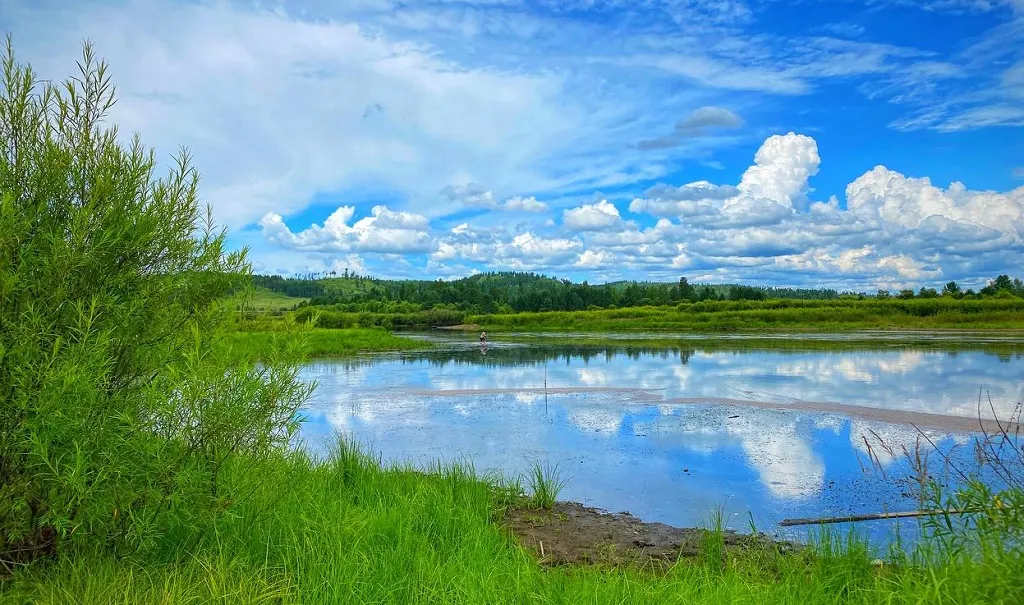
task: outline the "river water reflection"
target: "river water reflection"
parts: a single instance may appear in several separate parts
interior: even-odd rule
[[[567,483],[560,497],[613,511],[628,510],[644,519],[684,526],[699,524],[717,506],[723,506],[733,529],[747,530],[751,519],[760,530],[800,539],[806,530],[781,531],[776,524],[783,518],[916,509],[909,466],[901,451],[914,449],[919,427],[936,445],[967,465],[972,458],[970,431],[977,426],[979,391],[986,391],[981,415],[1007,417],[1024,395],[1024,354],[973,350],[957,352],[907,346],[854,350],[703,348],[697,343],[664,350],[549,345],[491,344],[484,353],[474,343],[451,339],[443,350],[308,364],[301,377],[319,384],[306,410],[302,436],[309,450],[326,451],[340,431],[389,462],[409,462],[421,468],[438,461],[472,461],[477,470],[496,469],[508,474],[526,471],[534,462],[558,464]],[[886,542],[895,525],[887,522],[860,525],[876,543]],[[879,439],[894,449],[887,454]],[[936,459],[932,471],[943,473]]]

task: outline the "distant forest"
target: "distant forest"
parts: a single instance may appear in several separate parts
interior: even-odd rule
[[[389,308],[400,302],[406,310],[449,309],[475,313],[495,313],[580,310],[675,304],[686,301],[791,299],[812,300],[828,300],[842,298],[865,298],[864,294],[840,293],[833,289],[778,288],[733,284],[690,284],[685,276],[673,283],[622,282],[594,285],[525,272],[490,272],[452,281],[434,280],[384,280],[346,272],[341,273],[315,274],[288,278],[277,275],[255,275],[253,285],[285,295],[310,299],[307,305],[320,306],[329,305],[341,311],[362,311],[371,302],[376,309],[384,302]],[[954,282],[949,282],[940,290],[925,288],[895,292],[879,291],[875,298],[910,298],[1000,296],[1024,296],[1024,282],[1001,275],[978,293],[962,289]]]
[[[421,309],[446,308],[478,313],[501,313],[531,311],[574,310],[671,304],[687,301],[724,300],[762,300],[772,298],[811,299],[832,299],[840,297],[838,291],[827,289],[764,288],[740,285],[692,285],[684,277],[675,283],[620,282],[596,285],[560,280],[532,273],[497,272],[480,274],[452,281],[400,280],[383,280],[352,274],[337,276],[314,275],[295,278],[284,278],[280,276],[254,276],[254,285],[291,296],[310,298],[309,305],[351,306],[351,311],[368,302],[408,302]]]

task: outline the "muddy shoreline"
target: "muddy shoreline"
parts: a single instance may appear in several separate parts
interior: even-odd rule
[[[681,560],[697,560],[720,554],[708,545],[714,542],[714,533],[702,528],[680,528],[661,523],[645,522],[626,512],[612,513],[573,502],[558,502],[550,509],[515,508],[506,513],[501,523],[518,541],[521,545],[537,557],[541,564],[551,566],[591,564],[616,566],[627,565],[664,569]],[[763,534],[748,535],[728,530],[722,532],[720,556],[732,556],[769,551],[784,553],[798,550],[802,546],[792,542],[775,540]]]

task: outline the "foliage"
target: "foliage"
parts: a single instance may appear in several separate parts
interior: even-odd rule
[[[294,314],[294,320],[300,322],[310,321],[319,328],[337,329],[378,327],[387,329],[420,328],[439,326],[450,326],[462,323],[466,316],[466,312],[444,308],[420,309],[408,302],[384,303],[375,301],[360,305],[334,305],[330,307],[303,307]]]
[[[559,494],[564,487],[566,481],[561,476],[558,465],[543,465],[536,462],[531,469],[529,477],[529,485],[531,493],[530,504],[536,508],[551,509],[557,500]]]
[[[297,361],[308,359],[338,357],[370,352],[429,349],[429,343],[396,336],[381,328],[357,328],[353,329],[331,329],[240,331],[231,332],[220,343],[224,355],[231,359],[255,361],[267,359],[283,348],[300,354],[290,359]],[[301,349],[294,346],[294,342],[302,342]]]
[[[714,301],[681,304],[674,307],[641,307],[587,311],[477,315],[465,316],[465,323],[479,325],[490,331],[557,330],[590,332],[639,330],[711,333],[736,331],[747,332],[842,331],[868,329],[1024,329],[1024,299],[1014,298],[960,299],[938,297],[929,299],[804,300]]]
[[[909,560],[897,565],[871,565],[875,554],[861,542],[825,533],[807,550],[794,553],[752,550],[748,555],[721,557],[721,535],[709,535],[702,544],[703,556],[680,561],[663,573],[629,567],[608,569],[592,566],[544,569],[500,527],[501,512],[514,494],[502,483],[456,466],[437,467],[426,473],[400,466],[389,468],[344,444],[329,459],[317,462],[299,454],[271,459],[255,465],[232,465],[231,476],[250,474],[265,477],[252,498],[239,505],[235,515],[223,517],[195,546],[173,534],[163,537],[160,547],[141,557],[118,561],[104,554],[63,559],[54,567],[23,569],[0,593],[0,599],[37,603],[382,603],[722,603],[741,604],[1018,603],[1024,563],[1019,553],[1006,552],[983,563],[966,555],[929,559],[926,566]]]
[[[670,304],[686,301],[721,300],[759,300],[767,298],[808,299],[833,299],[838,297],[837,291],[825,289],[768,288],[738,285],[692,285],[683,277],[676,283],[655,283],[621,282],[597,285],[560,280],[531,273],[502,272],[481,274],[453,281],[399,280],[383,280],[354,275],[316,279],[284,278],[280,276],[254,276],[255,284],[292,297],[310,297],[310,305],[330,307],[348,312],[367,310],[374,304],[409,303],[406,313],[439,308],[472,313],[486,313],[585,309]]]
[[[244,253],[225,253],[224,237],[202,213],[197,201],[197,175],[183,152],[165,179],[154,178],[155,161],[136,136],[126,148],[118,143],[116,128],[104,128],[101,122],[115,100],[105,67],[86,45],[79,75],[61,84],[42,84],[30,68],[17,63],[8,38],[0,94],[0,326],[0,574],[32,558],[78,542],[105,545],[120,553],[151,545],[174,524],[198,527],[239,496],[240,482],[224,485],[221,471],[239,455],[258,461],[282,447],[295,427],[294,412],[308,391],[295,380],[295,369],[272,351],[261,365],[233,364],[214,353],[216,336],[232,315],[225,297],[243,287],[250,272]]]
[[[816,301],[857,300],[869,298],[862,294],[841,294],[831,289],[775,288],[736,284],[731,285],[691,284],[684,276],[676,283],[617,282],[597,285],[561,280],[531,273],[502,272],[481,274],[453,281],[401,280],[385,280],[355,275],[300,278],[286,278],[279,276],[255,276],[257,285],[289,297],[294,305],[302,306],[302,297],[310,299],[307,304],[344,313],[405,314],[396,326],[453,325],[442,321],[430,322],[414,315],[433,310],[467,314],[504,314],[525,312],[570,311],[673,305],[686,302],[762,300],[807,300]],[[954,281],[943,286],[941,295],[954,298],[997,297],[1024,297],[1024,283],[1002,274],[977,294],[962,291]],[[940,293],[932,287],[921,287],[918,292],[908,288],[899,291],[895,297],[905,300],[939,297]],[[874,299],[883,300],[892,297],[887,290],[879,290]],[[350,319],[344,327],[362,326]],[[378,317],[373,325],[385,325]]]

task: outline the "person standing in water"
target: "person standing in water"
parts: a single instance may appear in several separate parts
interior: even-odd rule
[[[486,333],[487,332],[483,331],[480,336],[480,343],[482,344],[486,344],[487,336],[486,338]]]

